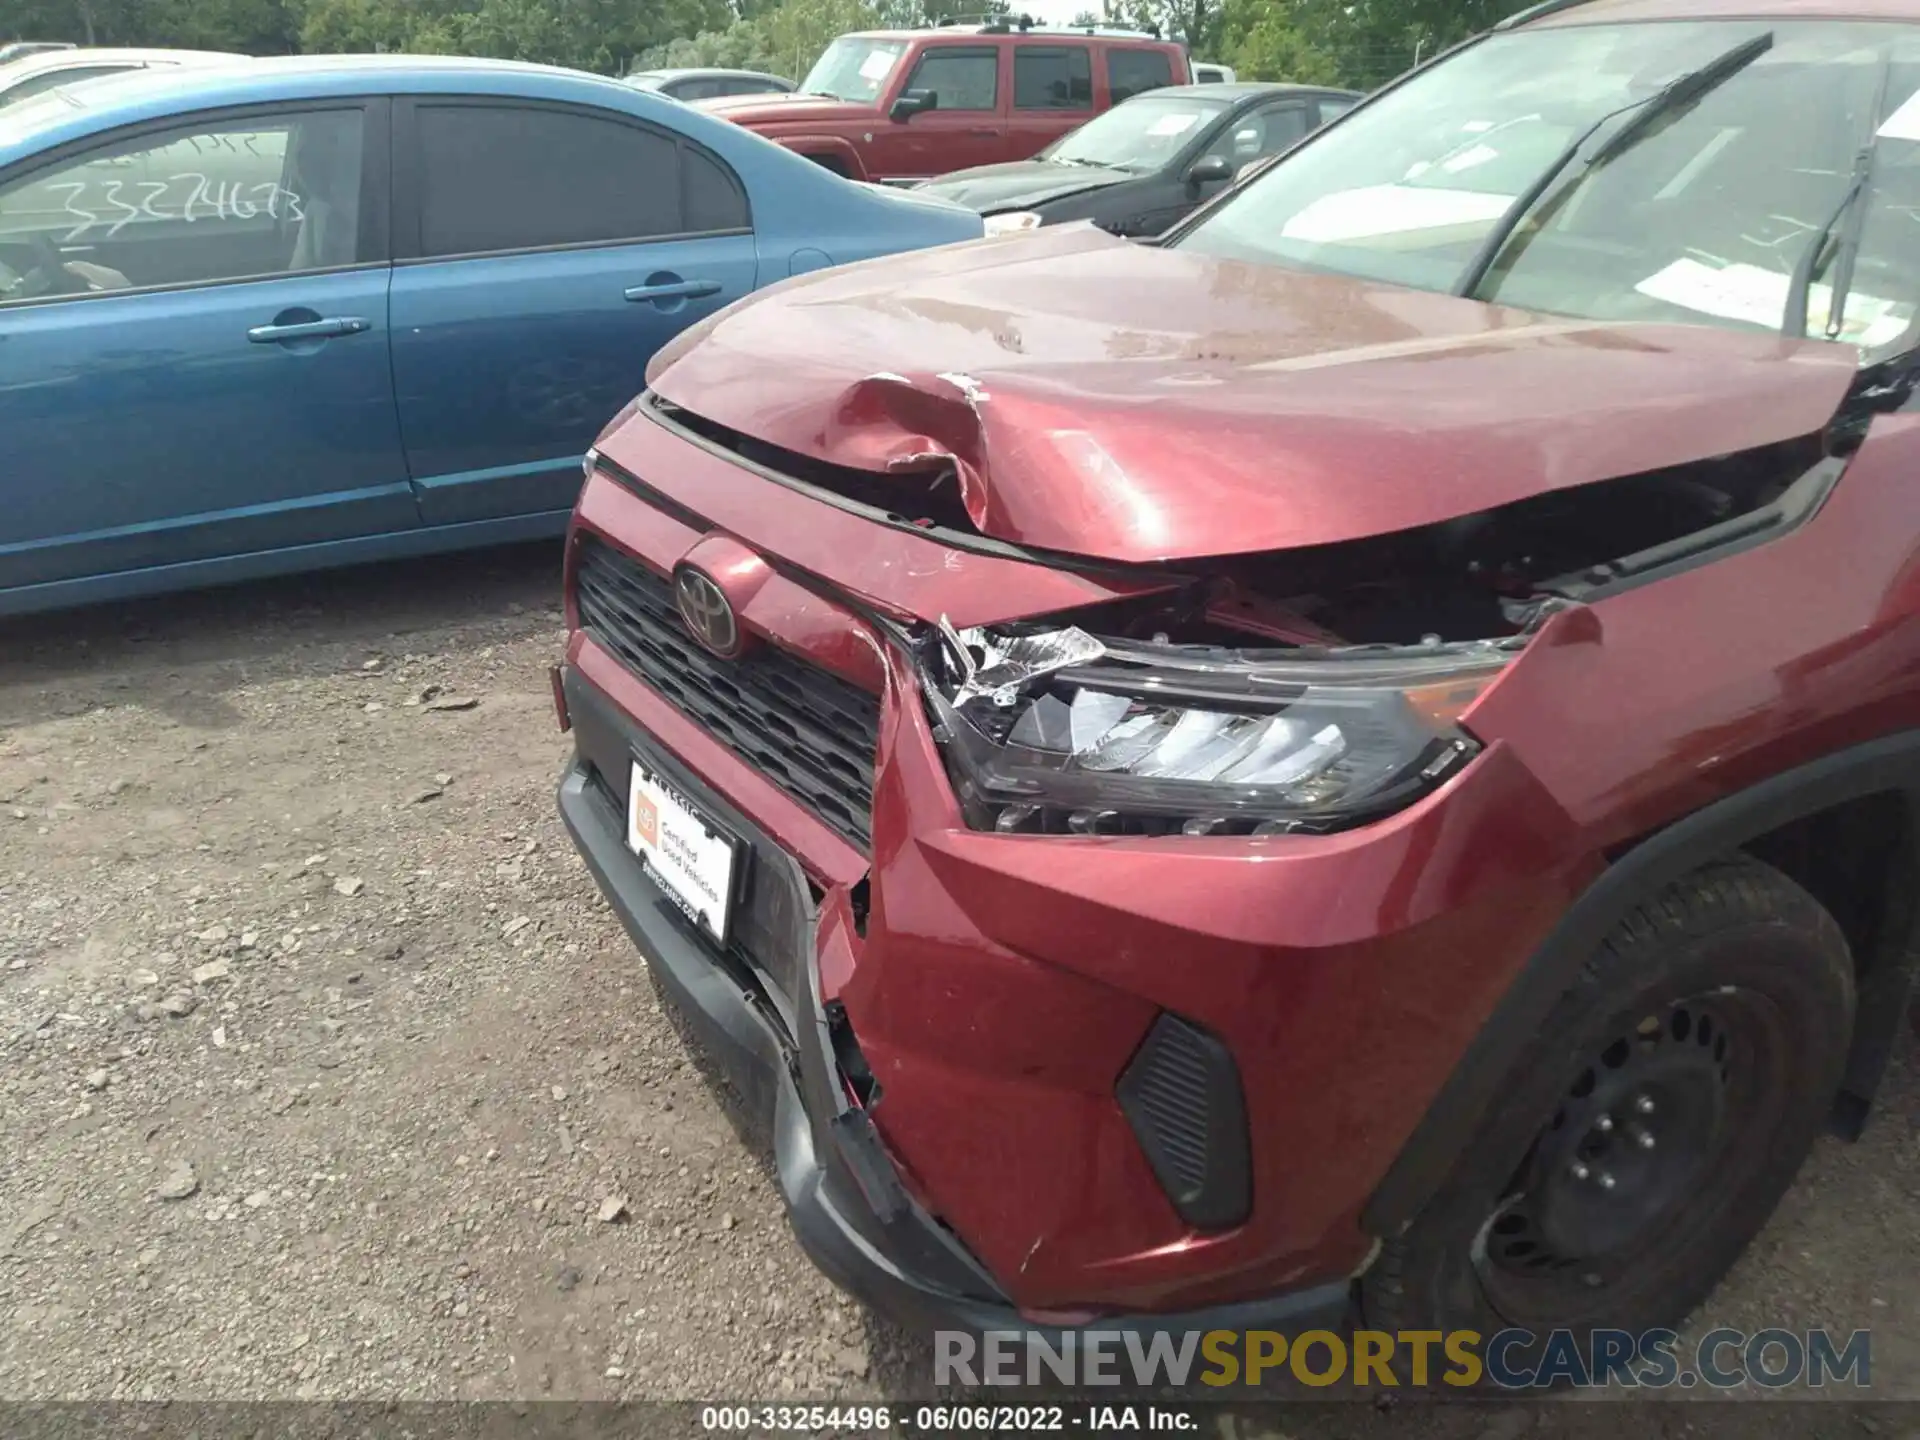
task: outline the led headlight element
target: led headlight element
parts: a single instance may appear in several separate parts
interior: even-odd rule
[[[1070,628],[1014,635],[944,630],[952,684],[927,686],[950,768],[973,823],[998,829],[1108,833],[1252,833],[1331,828],[1407,804],[1477,748],[1451,719],[1509,658],[1499,643],[1393,651],[1253,652],[1104,640]]]

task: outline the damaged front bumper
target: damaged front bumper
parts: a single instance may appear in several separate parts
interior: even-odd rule
[[[660,995],[685,1017],[701,1046],[744,1102],[748,1123],[770,1133],[778,1180],[795,1236],[814,1263],[844,1290],[897,1322],[919,1329],[1180,1332],[1221,1328],[1338,1326],[1348,1318],[1350,1287],[1342,1281],[1198,1311],[1161,1314],[1024,1315],[962,1243],[908,1193],[866,1113],[854,1101],[835,1051],[814,961],[816,914],[804,903],[788,912],[793,1014],[696,932],[628,850],[617,777],[637,757],[745,840],[758,867],[772,866],[792,895],[809,893],[798,866],[748,819],[625,716],[572,667],[561,682],[578,749],[559,786],[559,810],[580,853],[641,953]]]

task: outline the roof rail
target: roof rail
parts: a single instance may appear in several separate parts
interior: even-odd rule
[[[945,28],[962,26],[977,26],[982,33],[1007,33],[1016,28],[1022,31],[1032,29],[1035,23],[1031,15],[1000,12],[980,12],[955,14],[942,17],[935,22],[935,28]]]
[[[1492,26],[1493,31],[1506,31],[1589,2],[1589,0],[1541,0],[1541,2],[1507,17]]]
[[[974,27],[980,34],[1034,34],[1103,36],[1162,39],[1160,26],[1150,24],[1145,30],[1101,25],[1043,25],[1026,13],[981,13],[944,16],[933,22],[932,28]]]

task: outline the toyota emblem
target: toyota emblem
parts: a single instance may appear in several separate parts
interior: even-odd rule
[[[700,570],[684,566],[677,571],[675,578],[676,607],[689,632],[708,650],[723,658],[734,658],[741,650],[741,632],[731,603],[715,581]]]

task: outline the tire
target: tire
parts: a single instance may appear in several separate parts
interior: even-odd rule
[[[849,169],[841,159],[834,155],[809,153],[803,156],[829,172],[844,178],[851,178]]]
[[[1568,1330],[1673,1328],[1707,1296],[1770,1216],[1824,1126],[1840,1081],[1852,1029],[1854,990],[1850,949],[1831,916],[1804,890],[1777,870],[1745,857],[1710,864],[1655,894],[1618,924],[1555,1007],[1497,1092],[1504,1097],[1464,1149],[1447,1180],[1402,1235],[1387,1240],[1359,1286],[1366,1325],[1382,1330]]]

